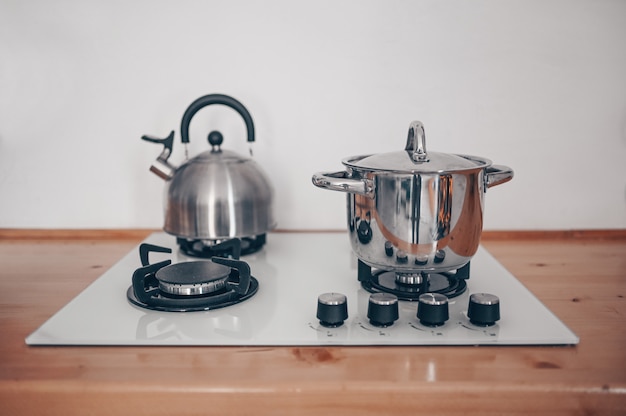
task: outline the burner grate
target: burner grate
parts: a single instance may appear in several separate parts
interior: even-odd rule
[[[215,256],[226,257],[231,257],[235,259],[239,259],[241,255],[247,255],[252,254],[260,250],[266,244],[266,233],[261,235],[249,237],[234,238],[223,240],[210,240],[177,238],[177,243],[183,253],[191,257],[210,258]]]
[[[127,297],[130,302],[135,305],[145,309],[168,312],[183,312],[206,311],[222,308],[234,305],[244,301],[256,294],[259,285],[256,278],[251,277],[249,290],[245,295],[241,296],[232,291],[222,290],[218,292],[214,292],[208,296],[199,295],[193,296],[188,296],[170,295],[157,290],[150,294],[150,300],[147,302],[140,300],[136,295],[132,285],[127,291]]]
[[[371,293],[382,292],[394,294],[401,300],[413,301],[417,301],[420,295],[424,293],[439,293],[451,298],[458,296],[465,292],[467,288],[467,284],[466,280],[469,279],[469,263],[459,269],[455,272],[431,273],[426,275],[419,284],[405,284],[398,282],[395,271],[376,270],[372,271],[372,268],[359,260],[358,263],[358,279],[364,289]]]
[[[149,264],[148,257],[149,252],[171,252],[171,249],[149,244],[142,244],[139,249],[142,266],[133,273],[132,284],[127,291],[127,298],[133,304],[143,308],[161,311],[177,312],[203,311],[221,308],[239,303],[253,296],[258,291],[258,281],[250,275],[250,269],[247,263],[238,260],[215,257],[210,259],[172,264],[170,260],[163,261],[153,264]]]

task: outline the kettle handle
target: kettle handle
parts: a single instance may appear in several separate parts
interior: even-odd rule
[[[229,96],[221,94],[209,94],[197,99],[188,107],[183,116],[181,124],[181,138],[183,143],[189,143],[189,126],[192,118],[200,109],[209,105],[218,104],[225,105],[235,110],[241,115],[245,122],[247,130],[247,141],[251,142],[255,141],[254,126],[252,118],[250,114],[244,106],[237,100]]]

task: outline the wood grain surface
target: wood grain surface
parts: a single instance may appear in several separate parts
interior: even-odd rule
[[[155,415],[254,414],[300,415],[461,414],[465,415],[514,414],[587,415],[626,414],[626,237],[623,231],[570,232],[484,234],[483,245],[549,308],[581,338],[577,347],[532,346],[528,347],[273,347],[269,348],[221,347],[28,347],[23,340],[149,234],[151,230],[0,230],[0,415]]]

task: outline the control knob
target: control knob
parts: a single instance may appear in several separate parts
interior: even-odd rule
[[[386,293],[372,293],[369,298],[367,316],[373,326],[385,327],[392,325],[399,317],[398,297],[392,294]]]
[[[372,231],[371,227],[367,221],[363,220],[361,220],[358,225],[357,228],[357,234],[359,241],[363,244],[368,244],[372,239]]]
[[[424,254],[417,254],[415,258],[415,264],[421,266],[423,266],[427,264],[428,262],[428,255]]]
[[[446,254],[447,253],[443,250],[437,250],[434,257],[434,263],[436,263],[438,264],[443,262],[445,258]]]
[[[321,325],[327,327],[336,327],[341,326],[348,317],[347,300],[346,296],[340,293],[330,292],[332,293],[326,293],[319,295],[317,305],[317,317],[319,320]]]
[[[393,256],[394,247],[392,243],[389,241],[385,241],[384,246],[385,254],[389,257]]]
[[[430,326],[439,326],[444,324],[449,318],[448,298],[445,295],[437,293],[425,293],[419,296],[418,300],[417,317],[423,325]]]
[[[479,326],[490,326],[500,319],[500,305],[499,298],[493,294],[483,293],[476,293],[471,295],[470,296],[468,310],[467,314],[470,321],[472,323]]]

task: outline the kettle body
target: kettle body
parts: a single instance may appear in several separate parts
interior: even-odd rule
[[[164,231],[179,238],[191,240],[217,240],[258,236],[276,227],[273,211],[274,189],[266,174],[256,161],[221,148],[223,137],[220,132],[212,131],[208,138],[212,148],[187,161],[178,168],[167,162],[172,150],[174,131],[166,139],[160,139],[149,136],[142,136],[144,140],[163,144],[163,151],[151,167],[151,171],[166,180],[164,195]],[[229,106],[238,112],[246,122],[248,141],[254,141],[254,125],[250,114],[240,102],[229,96],[218,94],[212,94],[201,97],[193,102],[185,112],[181,125],[181,136],[183,144],[189,142],[188,130],[191,119],[198,110],[208,105],[217,104]]]

